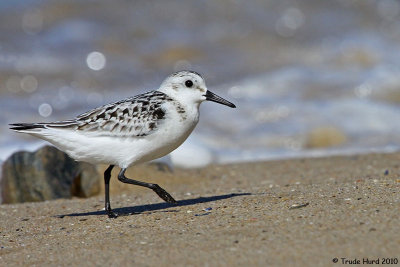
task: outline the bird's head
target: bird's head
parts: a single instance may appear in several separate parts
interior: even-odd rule
[[[213,93],[207,89],[205,82],[201,75],[195,72],[191,71],[180,71],[175,73],[174,73],[165,79],[158,90],[165,93],[171,97],[183,103],[194,104],[200,105],[199,104],[206,100],[216,102],[233,108],[237,107],[234,104]]]

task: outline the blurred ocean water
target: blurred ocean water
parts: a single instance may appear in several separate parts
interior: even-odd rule
[[[202,103],[200,124],[186,143],[172,154],[172,162],[177,165],[192,167],[214,162],[227,162],[324,155],[396,151],[400,146],[400,49],[400,2],[394,0],[270,1],[91,1],[76,0],[71,1],[30,0],[26,1],[0,1],[0,160],[7,158],[12,152],[23,149],[31,150],[45,144],[40,140],[8,130],[7,123],[18,122],[54,121],[70,118],[97,106],[150,90],[155,90],[166,76],[176,70],[191,69],[202,73],[210,90],[234,102],[238,108],[234,110],[212,103]]]

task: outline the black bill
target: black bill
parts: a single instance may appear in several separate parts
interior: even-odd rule
[[[222,104],[228,106],[232,108],[236,108],[236,106],[232,103],[215,94],[208,90],[207,91],[206,95],[205,93],[206,100],[211,101]]]

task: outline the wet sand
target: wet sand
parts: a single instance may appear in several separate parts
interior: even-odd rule
[[[131,178],[150,177],[144,180],[158,183],[179,201],[175,206],[164,203],[151,191],[120,183],[116,179],[117,170],[113,171],[111,205],[121,216],[116,219],[108,219],[103,212],[103,196],[86,199],[64,199],[39,203],[29,203],[0,206],[0,265],[7,266],[69,266],[111,265],[116,266],[265,266],[275,265],[320,266],[341,265],[342,257],[351,260],[364,258],[377,259],[400,257],[399,206],[400,194],[400,153],[275,161],[212,166],[203,169],[162,171],[155,166],[142,165],[131,169],[128,174]],[[336,264],[331,261],[336,257],[340,261]]]

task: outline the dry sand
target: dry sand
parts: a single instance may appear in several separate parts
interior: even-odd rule
[[[128,174],[133,178],[150,177],[144,180],[157,182],[179,200],[178,205],[172,206],[164,203],[151,191],[120,183],[114,178],[118,170],[113,171],[111,205],[121,216],[116,219],[108,219],[102,210],[103,196],[86,199],[61,200],[0,206],[0,266],[7,266],[68,266],[91,266],[95,265],[130,266],[263,266],[271,265],[290,266],[319,266],[342,265],[341,258],[352,260],[365,258],[374,259],[393,258],[400,258],[399,202],[400,198],[400,154],[371,154],[371,155],[314,159],[303,159],[224,165],[195,170],[176,170],[172,173],[159,171],[155,167],[143,166],[132,168]],[[338,264],[331,261],[334,257],[339,258]]]

